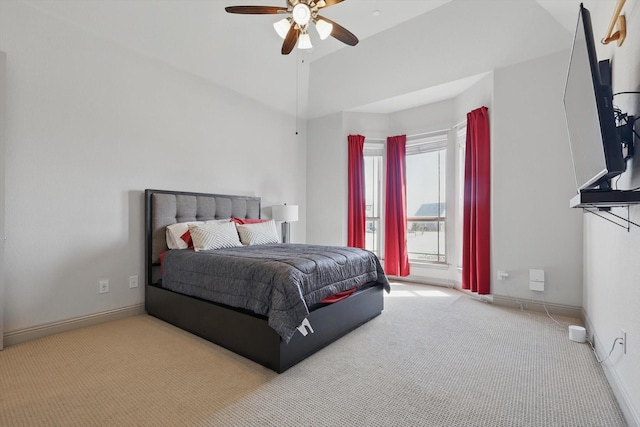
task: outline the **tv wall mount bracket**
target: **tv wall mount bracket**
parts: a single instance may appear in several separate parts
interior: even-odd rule
[[[640,224],[636,223],[630,219],[629,204],[621,208],[626,208],[626,218],[615,213],[611,211],[611,207],[600,207],[593,205],[591,206],[583,206],[583,212],[587,212],[595,215],[620,227],[625,229],[629,232],[632,225],[640,228]],[[617,220],[613,219],[609,217],[615,217]],[[624,223],[620,223],[618,220],[622,221]]]

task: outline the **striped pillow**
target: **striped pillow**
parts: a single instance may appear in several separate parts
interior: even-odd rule
[[[274,220],[269,220],[265,222],[250,224],[238,224],[236,225],[241,241],[243,245],[258,245],[274,243],[279,243],[279,237]]]
[[[239,240],[236,228],[235,223],[231,222],[226,222],[222,223],[216,222],[209,222],[211,223],[189,225],[189,229],[193,243],[195,251],[209,250],[242,246]]]

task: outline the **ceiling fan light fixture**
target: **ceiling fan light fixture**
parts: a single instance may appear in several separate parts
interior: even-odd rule
[[[301,33],[298,40],[298,46],[297,44],[298,49],[310,49],[313,47],[308,33]]]
[[[284,19],[278,21],[273,24],[275,30],[282,39],[286,39],[285,38],[290,28],[291,24],[288,18],[282,18]]]
[[[321,40],[324,40],[330,36],[333,30],[333,25],[321,19],[319,19],[315,22],[315,26]]]
[[[225,12],[233,14],[262,15],[280,15],[279,20],[272,24],[276,32],[283,40],[281,50],[282,55],[289,55],[297,45],[298,49],[312,49],[309,26],[314,26],[316,32],[321,40],[325,40],[330,36],[341,42],[350,46],[356,46],[359,41],[357,37],[345,28],[329,19],[317,14],[320,9],[342,3],[345,0],[285,0],[286,7],[254,5],[225,7]],[[283,19],[282,14],[287,14]]]
[[[311,11],[308,5],[304,3],[299,3],[294,6],[292,11],[292,15],[295,22],[301,27],[303,27],[307,25],[311,18]]]

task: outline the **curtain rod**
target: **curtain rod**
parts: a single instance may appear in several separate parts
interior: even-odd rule
[[[407,135],[407,140],[408,140],[425,137],[437,134],[441,134],[446,133],[456,128],[457,124],[456,126],[447,129],[443,129],[434,131],[419,133],[417,134]],[[377,138],[365,137],[365,141],[368,140],[373,142],[374,141],[386,142],[387,138]]]
[[[453,129],[458,129],[467,125],[467,119],[463,120],[453,126]]]
[[[425,137],[437,134],[440,134],[447,133],[453,129],[454,128],[446,128],[448,129],[444,129],[433,131],[420,133],[411,135],[407,135],[407,140],[408,140]]]

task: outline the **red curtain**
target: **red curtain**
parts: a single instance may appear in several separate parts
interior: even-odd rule
[[[409,276],[409,265],[407,245],[407,221],[406,198],[406,135],[387,137],[386,197],[385,204],[385,251],[384,258],[385,272],[390,275],[399,276]]]
[[[463,225],[462,288],[481,294],[490,294],[490,270],[490,136],[487,107],[482,107],[467,113],[467,122],[465,171],[464,194]]]
[[[365,137],[361,135],[348,135],[348,240],[347,245],[351,247],[361,248],[365,248],[366,218],[364,171],[364,145]]]

